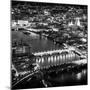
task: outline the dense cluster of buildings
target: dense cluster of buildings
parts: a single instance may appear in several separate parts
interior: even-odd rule
[[[44,4],[40,4],[40,6],[37,2],[37,4],[29,4],[20,3],[16,4],[16,5],[12,7],[12,28],[15,28],[15,30],[19,30],[17,29],[23,27],[21,28],[31,29],[37,32],[39,31],[41,34],[41,32],[45,34],[49,34],[47,35],[49,36],[56,39],[58,38],[58,39],[62,37],[63,37],[65,33],[68,34],[69,37],[72,37],[74,35],[76,37],[81,37],[85,39],[86,39],[87,33],[87,7],[71,5],[67,6],[68,5],[55,5],[51,6],[49,5],[45,6]],[[55,32],[57,32],[55,36],[57,37],[53,37],[53,34],[55,34]],[[61,35],[61,34],[57,36],[58,33],[62,33],[62,36]],[[50,33],[53,32],[54,32],[54,33]],[[66,36],[67,38],[67,35]]]

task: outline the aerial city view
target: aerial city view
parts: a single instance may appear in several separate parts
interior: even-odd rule
[[[12,89],[21,89],[40,88],[55,87],[70,86],[83,85],[87,85],[87,75],[88,50],[88,12],[87,14],[88,6],[86,5],[79,5],[56,3],[37,2],[27,1],[18,1],[12,0],[11,3],[11,53],[11,85]]]

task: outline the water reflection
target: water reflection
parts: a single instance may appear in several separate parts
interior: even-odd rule
[[[86,70],[82,70],[82,72],[84,75],[88,72]]]
[[[84,69],[83,70],[75,72],[69,73],[70,72],[66,73],[57,73],[55,76],[55,73],[51,74],[52,75],[47,75],[47,77],[42,79],[43,80],[37,79],[34,77],[30,78],[26,78],[26,80],[25,80],[21,83],[20,83],[15,87],[18,88],[23,88],[21,89],[28,88],[33,88],[48,87],[52,87],[61,86],[65,86],[80,85],[86,85],[87,83],[87,71],[88,70]]]
[[[59,73],[56,75],[52,75],[52,74],[48,77],[50,77],[48,80],[48,82],[53,86],[62,86],[75,85],[83,85],[87,84],[87,71],[88,70],[84,69],[83,70],[75,72],[74,71],[70,72]]]
[[[81,70],[83,71],[76,74],[77,81],[78,80],[82,79],[82,77],[86,75],[87,71],[84,69],[85,70]]]
[[[82,73],[80,73],[76,74],[77,81],[78,80],[80,80],[82,75]]]

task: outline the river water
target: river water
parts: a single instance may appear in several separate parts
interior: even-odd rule
[[[87,85],[87,69],[82,69],[82,70],[74,72],[69,72],[59,73],[55,75],[56,74],[47,75],[47,81],[45,77],[45,79],[43,78],[42,80],[34,77],[30,78],[26,78],[26,79],[15,86],[14,89],[22,89],[37,88],[41,88],[50,87],[54,87],[69,86],[83,85]]]
[[[61,73],[61,72],[56,74],[52,73],[47,75],[47,81],[44,77],[43,80],[43,82],[42,81],[42,80],[39,80],[35,78],[30,79],[30,81],[28,80],[23,81],[23,83],[19,83],[16,87],[17,88],[39,88],[47,86],[48,87],[64,86],[81,85],[86,85],[87,83],[87,70],[88,69],[84,68],[78,71],[74,71]],[[37,52],[50,50],[54,49],[58,49],[59,47],[57,46],[51,41],[44,37],[40,37],[40,36],[34,33],[31,33],[30,36],[30,40],[29,40],[32,47],[32,52]],[[43,83],[44,82],[44,85]]]
[[[53,85],[53,87],[60,86],[66,86],[79,85],[86,85],[87,83],[87,69],[81,69],[83,70],[69,72],[59,73],[55,75],[50,75],[49,79],[48,80],[48,86],[52,87]]]
[[[50,78],[51,79],[46,82],[47,83],[52,87],[52,86],[56,86],[71,85],[75,85],[86,84],[87,82],[87,69],[83,69],[81,70],[80,70],[76,72],[73,71],[69,73],[65,72],[67,73],[62,73],[58,74],[55,76],[56,75],[51,75]],[[59,46],[54,44],[51,40],[48,40],[48,39],[44,37],[40,37],[40,36],[34,33],[31,33],[30,36],[30,42],[32,46],[32,52],[37,52],[51,50],[61,48]]]
[[[32,49],[31,47],[31,52],[34,52],[32,53],[37,52],[38,52],[50,50],[57,49],[59,48],[57,44],[56,46],[52,41],[47,39],[47,38],[43,36],[41,38],[38,34],[32,33],[30,35],[30,41],[29,39]]]

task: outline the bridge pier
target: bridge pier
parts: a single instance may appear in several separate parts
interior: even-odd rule
[[[61,54],[61,53],[63,50],[60,51],[60,53],[59,50],[55,50],[55,53],[57,51],[58,52],[59,52],[59,53],[55,54],[52,54],[52,51],[49,51],[51,52],[46,55],[42,55],[41,53],[41,56],[36,56],[36,58],[35,58],[37,65],[38,63],[41,69],[46,69],[52,66],[52,67],[55,66],[60,65],[66,63],[72,63],[72,61],[79,60],[80,58],[80,56],[76,53],[73,52],[73,51],[63,54]],[[44,53],[45,53],[45,52],[44,51]],[[48,54],[49,54],[50,55],[48,55]]]

